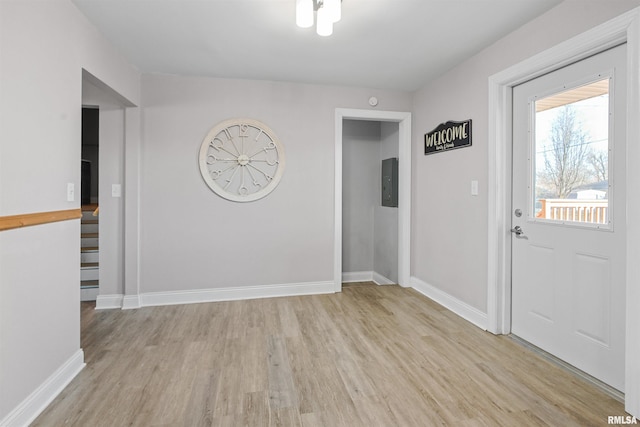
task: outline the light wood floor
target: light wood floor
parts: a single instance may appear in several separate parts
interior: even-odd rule
[[[82,303],[82,342],[87,366],[32,425],[39,426],[347,426],[606,426],[608,415],[624,415],[623,405],[587,383],[511,340],[484,332],[412,290],[396,286],[346,285],[340,294],[120,310],[95,311],[90,304]]]

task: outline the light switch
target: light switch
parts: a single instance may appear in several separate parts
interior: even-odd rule
[[[112,197],[121,197],[121,185],[119,184],[112,184]]]
[[[476,180],[472,180],[471,183],[471,195],[476,196],[478,195],[478,181]]]
[[[67,200],[68,202],[72,202],[75,201],[75,184],[73,183],[67,183]]]

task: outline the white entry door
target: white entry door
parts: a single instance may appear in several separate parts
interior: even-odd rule
[[[622,45],[515,87],[513,93],[512,270],[512,333],[619,390],[624,392],[625,314],[625,165],[626,45]]]

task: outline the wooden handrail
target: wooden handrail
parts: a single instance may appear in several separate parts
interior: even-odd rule
[[[55,222],[77,219],[82,217],[81,209],[76,209],[42,212],[9,216],[4,216],[0,217],[0,231],[2,231],[29,226],[44,224]]]

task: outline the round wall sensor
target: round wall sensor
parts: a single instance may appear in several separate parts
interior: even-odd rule
[[[369,104],[372,106],[377,106],[378,102],[378,100],[377,98],[372,96],[372,97],[369,98]]]

